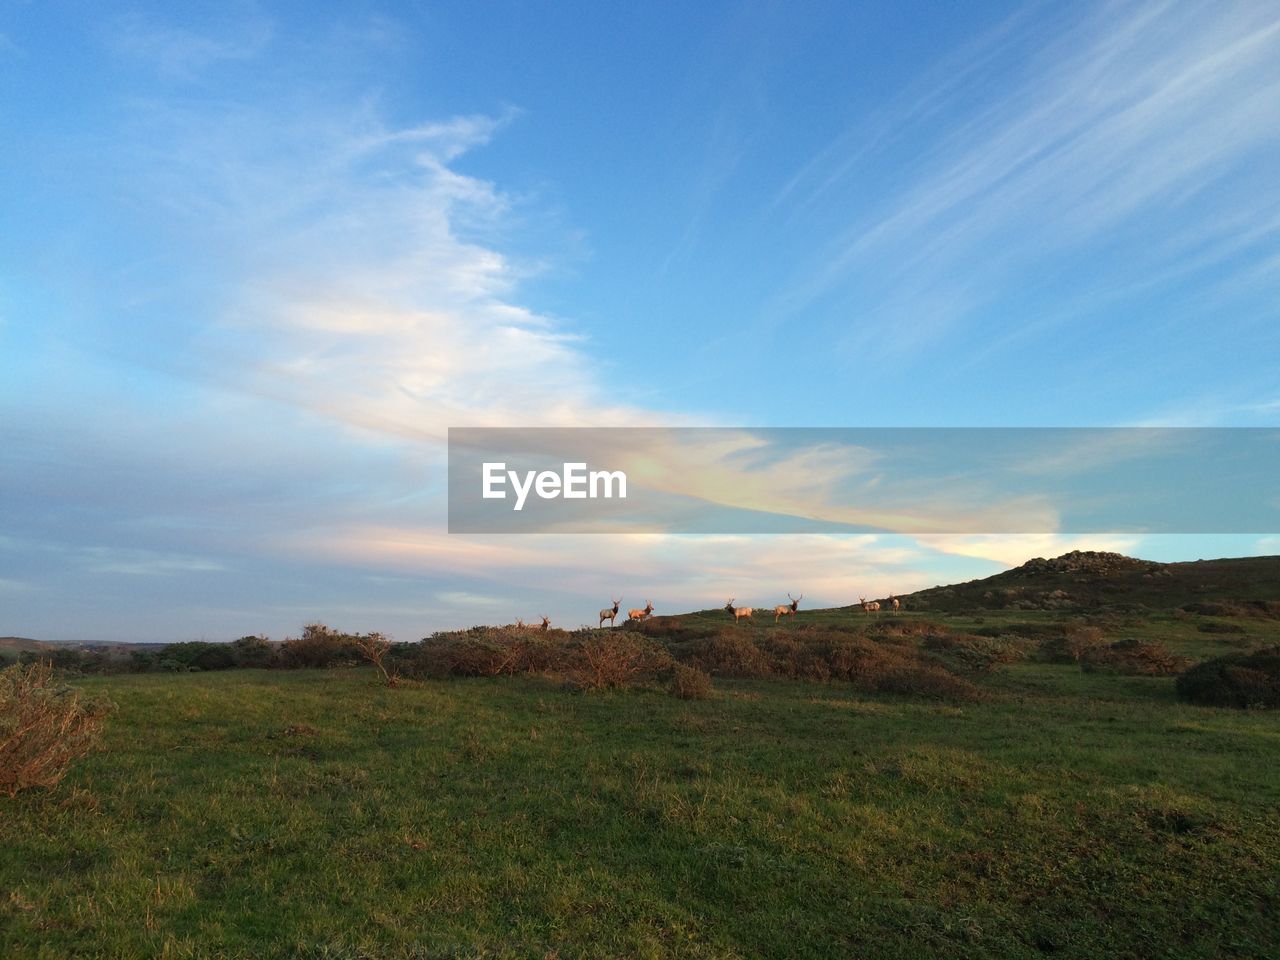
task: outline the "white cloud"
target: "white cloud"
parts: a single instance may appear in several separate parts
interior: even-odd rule
[[[302,407],[342,423],[394,438],[439,441],[450,425],[563,425],[651,423],[662,418],[622,401],[619,388],[603,382],[601,358],[588,342],[566,324],[519,304],[519,285],[535,266],[509,258],[484,236],[504,233],[513,201],[487,181],[460,173],[450,164],[487,139],[510,117],[470,116],[404,128],[386,128],[368,104],[345,116],[324,114],[287,120],[241,108],[199,117],[168,108],[150,114],[152,144],[144,156],[147,188],[166,197],[164,218],[212,257],[209,267],[221,275],[223,308],[203,324],[185,360],[198,355],[200,374],[226,388]]]
[[[227,569],[223,563],[205,557],[160,554],[154,551],[108,547],[86,547],[77,551],[81,561],[90,572],[136,576],[168,576],[181,574],[218,572]]]

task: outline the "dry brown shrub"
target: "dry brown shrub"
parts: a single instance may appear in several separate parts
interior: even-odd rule
[[[1045,639],[1040,645],[1040,656],[1050,662],[1083,664],[1090,651],[1105,646],[1104,634],[1101,628],[1078,623],[1068,624],[1062,634]]]
[[[103,703],[84,701],[71,689],[55,682],[52,665],[44,661],[12,666],[0,671],[0,792],[11,796],[26,788],[54,786],[64,777],[71,764],[90,750],[98,742],[109,706]]]

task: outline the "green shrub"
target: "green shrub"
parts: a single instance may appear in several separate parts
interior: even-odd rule
[[[24,651],[19,655],[18,662],[28,666],[43,662],[48,664],[58,672],[72,674],[88,674],[105,672],[108,662],[107,656],[99,651],[81,649],[73,647],[58,646],[46,651]]]
[[[924,655],[916,645],[902,637],[888,636],[875,640],[860,631],[808,625],[787,631],[755,631],[755,636],[740,628],[726,628],[714,637],[693,646],[688,654],[689,662],[715,675],[741,677],[782,677],[801,680],[846,682],[863,691],[900,693],[957,701],[979,700],[982,690],[937,661]]]
[[[674,697],[687,700],[698,699],[709,699],[713,694],[712,680],[709,674],[695,667],[682,664],[676,664],[673,673],[670,691]]]
[[[279,662],[278,652],[264,636],[245,636],[233,641],[230,645],[234,666],[241,668],[265,668],[277,666]]]
[[[774,671],[769,659],[745,632],[735,627],[726,627],[710,638],[695,642],[691,647],[690,658],[693,665],[713,674],[734,677],[763,677],[773,675]]]
[[[651,680],[659,673],[673,666],[672,658],[666,650],[634,632],[626,631],[611,631],[605,634],[590,635],[566,650],[563,670],[570,683],[578,689],[607,689],[624,687]]]
[[[320,623],[313,623],[305,626],[299,638],[287,638],[281,645],[279,655],[281,665],[288,668],[321,668],[343,665],[353,665],[360,662],[362,658],[352,636],[332,629]]]
[[[75,760],[89,751],[98,741],[108,708],[104,703],[83,701],[74,691],[55,682],[52,663],[44,661],[30,664],[16,664],[0,671],[0,792],[11,796],[21,790],[33,787],[52,787],[61,780]]]
[[[159,659],[162,664],[166,661],[179,665],[177,669],[208,671],[230,669],[236,665],[230,644],[201,641],[189,641],[164,645],[159,654]]]
[[[1280,708],[1280,645],[1248,653],[1232,654],[1212,659],[1193,666],[1178,677],[1176,687],[1178,695],[1188,701],[1204,705],[1245,708]]]

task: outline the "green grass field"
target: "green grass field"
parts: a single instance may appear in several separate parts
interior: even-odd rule
[[[389,691],[364,669],[107,676],[76,683],[115,702],[103,750],[82,761],[58,789],[0,800],[0,956],[9,957],[1079,957],[1274,957],[1280,949],[1280,719],[1273,713],[1196,708],[1175,701],[1171,679],[1086,674],[1071,666],[1026,662],[983,677],[991,699],[963,707],[857,694],[837,684],[720,680],[713,701],[680,701],[656,689],[578,694],[542,678],[429,681]],[[1221,653],[1231,642],[1173,620],[1146,626],[1184,652]],[[989,625],[991,617],[967,617],[956,626]]]

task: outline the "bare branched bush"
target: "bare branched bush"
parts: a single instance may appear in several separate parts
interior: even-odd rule
[[[359,653],[378,670],[386,686],[391,687],[397,686],[399,682],[399,676],[397,672],[388,668],[386,661],[391,649],[391,643],[380,633],[375,632],[356,636],[351,639]]]
[[[1105,646],[1104,634],[1101,628],[1077,622],[1069,625],[1062,634],[1045,638],[1041,644],[1040,657],[1050,662],[1083,664],[1090,651]]]
[[[83,701],[72,689],[56,682],[52,665],[47,662],[13,665],[0,672],[0,792],[11,796],[26,788],[54,786],[63,778],[73,762],[91,749],[99,739],[108,709],[106,703]]]

